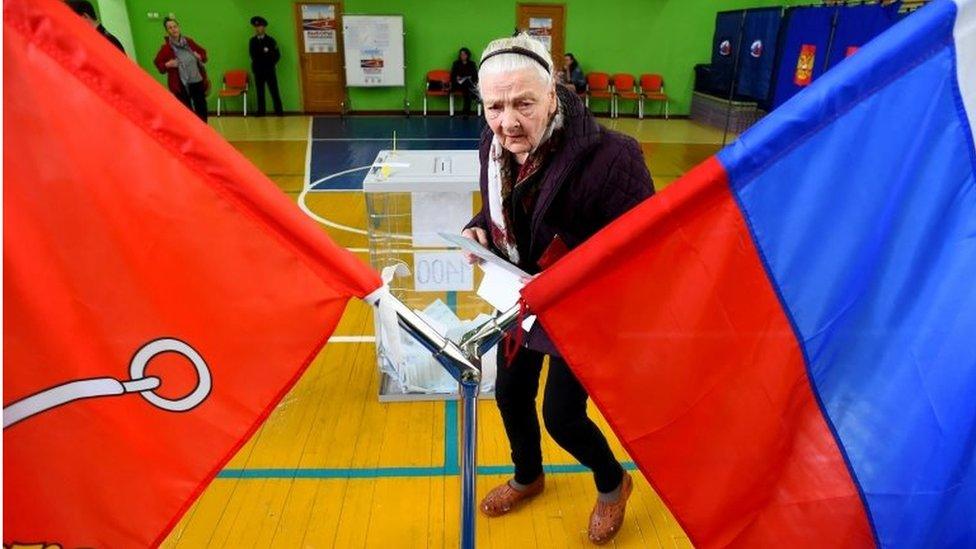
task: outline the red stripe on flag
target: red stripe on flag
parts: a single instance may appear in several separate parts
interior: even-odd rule
[[[719,162],[713,157],[690,172],[678,183],[629,212],[544,273],[522,293],[628,451],[697,546],[790,547],[870,546],[873,542],[868,521],[841,454],[812,394],[799,345],[770,283]]]

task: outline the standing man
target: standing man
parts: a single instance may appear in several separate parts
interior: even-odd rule
[[[68,2],[69,7],[84,20],[90,24],[103,36],[118,49],[124,53],[125,51],[121,43],[115,36],[108,32],[100,22],[93,6],[88,0],[73,0]]]
[[[252,63],[252,70],[257,88],[258,116],[264,115],[266,111],[265,96],[265,85],[266,83],[271,95],[276,116],[284,115],[276,76],[275,67],[280,58],[280,52],[275,40],[266,34],[267,20],[260,16],[253,16],[250,21],[255,31],[255,35],[250,39],[249,50]]]

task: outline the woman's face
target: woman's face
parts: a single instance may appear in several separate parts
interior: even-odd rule
[[[180,38],[180,28],[179,24],[175,21],[167,21],[165,25],[166,31],[169,36],[173,38]]]
[[[566,55],[565,57],[564,55],[564,62],[566,67],[570,67],[572,64],[573,60],[570,56]]]
[[[459,57],[461,61],[466,62],[469,60],[469,56],[467,52],[465,51],[460,51],[459,53]]]
[[[480,80],[479,86],[484,104],[486,121],[503,147],[514,155],[523,155],[531,152],[539,144],[551,117],[557,110],[555,86],[545,83],[536,70],[526,68],[517,71],[484,75]]]

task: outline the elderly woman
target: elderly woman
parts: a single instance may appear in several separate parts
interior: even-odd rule
[[[206,122],[207,118],[206,95],[209,85],[204,65],[207,60],[207,52],[195,42],[182,34],[179,23],[171,17],[166,17],[163,22],[167,35],[154,60],[154,64],[161,73],[167,74],[169,89],[178,99],[195,112],[200,119]]]
[[[635,205],[653,194],[652,181],[635,140],[599,126],[572,91],[555,83],[552,59],[542,43],[524,35],[492,41],[481,58],[480,87],[488,127],[480,142],[482,210],[462,232],[529,273],[537,273]],[[550,356],[542,414],[546,428],[556,442],[592,471],[599,496],[589,522],[589,538],[596,543],[607,543],[622,526],[626,503],[632,489],[632,480],[615,458],[602,432],[587,416],[587,393],[540,327],[536,323],[513,354],[499,359],[496,399],[510,443],[515,477],[488,493],[479,507],[486,516],[497,517],[510,511],[518,504],[542,492],[544,485],[540,430],[535,404],[543,358]]]

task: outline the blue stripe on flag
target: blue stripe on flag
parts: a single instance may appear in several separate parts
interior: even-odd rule
[[[976,173],[971,130],[959,99],[952,35],[956,7],[949,1],[933,3],[884,34],[781,108],[787,111],[758,125],[720,155],[773,280],[798,332],[815,388],[867,501],[870,516],[882,546],[956,546],[976,544],[976,306]]]

